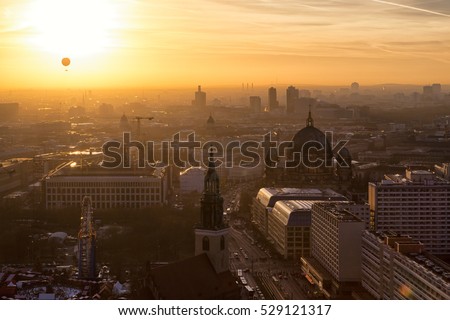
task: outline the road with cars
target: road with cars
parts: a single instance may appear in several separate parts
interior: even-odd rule
[[[314,290],[309,283],[301,273],[300,266],[293,261],[287,261],[281,258],[267,245],[258,242],[253,233],[250,223],[243,219],[236,217],[235,213],[239,210],[241,190],[245,190],[247,186],[241,185],[229,189],[223,194],[225,207],[224,208],[230,228],[229,251],[230,270],[238,278],[238,283],[244,287],[249,285],[254,291],[254,299],[275,299],[279,300],[288,299],[308,299],[308,292]],[[241,276],[245,279],[243,285]]]

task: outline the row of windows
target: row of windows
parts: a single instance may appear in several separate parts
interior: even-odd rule
[[[94,209],[100,209],[123,208],[144,208],[149,207],[160,204],[159,202],[126,202],[128,203],[122,202],[101,202],[97,203],[93,203]],[[81,203],[79,202],[65,202],[67,203],[59,202],[48,202],[46,207],[50,209],[54,208],[77,207],[79,207]]]
[[[114,196],[116,195],[105,195],[99,196],[95,195],[91,195],[92,202],[93,201],[151,201],[160,201],[160,196],[158,195],[120,195]],[[78,195],[67,195],[69,196],[61,195],[47,195],[47,201],[62,201],[66,202],[75,201],[81,201],[84,196]]]
[[[113,182],[80,182],[76,181],[66,182],[60,182],[48,181],[46,186],[53,187],[153,187],[157,187],[160,185],[160,181],[153,181],[131,182],[125,182],[121,181]]]
[[[87,193],[91,194],[98,193],[146,193],[150,192],[151,193],[155,193],[160,192],[160,188],[47,188],[47,193],[83,193]]]
[[[440,192],[448,192],[449,188],[447,184],[443,186],[442,186],[415,188],[386,188],[388,187],[380,188],[378,189],[378,193],[382,194],[389,193],[395,193],[402,194],[406,193],[413,194],[424,192],[431,192],[435,193]]]

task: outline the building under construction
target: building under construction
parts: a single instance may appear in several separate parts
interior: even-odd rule
[[[92,279],[96,278],[95,261],[96,233],[94,229],[93,218],[93,211],[92,207],[91,198],[87,196],[83,197],[82,205],[80,229],[78,236],[78,277],[81,279]]]

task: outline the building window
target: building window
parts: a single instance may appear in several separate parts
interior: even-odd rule
[[[224,236],[221,236],[220,241],[220,249],[222,252],[225,248],[225,240]]]
[[[204,236],[202,242],[202,250],[205,251],[209,251],[209,238],[206,236]]]

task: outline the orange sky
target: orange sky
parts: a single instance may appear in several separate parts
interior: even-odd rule
[[[425,1],[409,0],[378,1],[372,0],[255,0],[251,1],[233,0],[160,0],[2,0],[0,10],[0,88],[35,87],[150,87],[204,85],[226,85],[250,82],[259,85],[282,83],[328,85],[341,85],[357,81],[362,84],[396,83],[427,84],[437,82],[450,85],[450,0]],[[73,61],[66,72],[60,62],[65,55]]]

